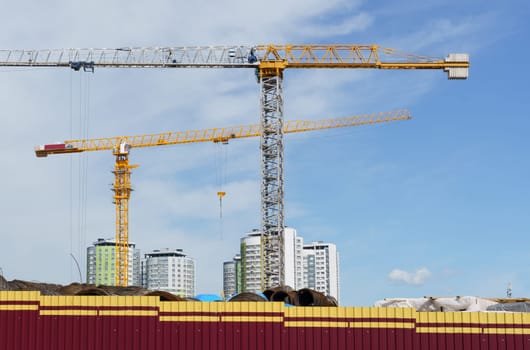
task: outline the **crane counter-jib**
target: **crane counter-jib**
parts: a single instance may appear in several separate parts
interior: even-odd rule
[[[46,157],[51,154],[77,153],[83,151],[76,148],[74,148],[69,145],[65,143],[58,143],[54,144],[49,144],[37,146],[35,148],[35,152],[37,157]]]

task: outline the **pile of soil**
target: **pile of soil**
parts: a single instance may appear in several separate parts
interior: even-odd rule
[[[0,278],[0,290],[9,291],[38,291],[43,295],[112,295],[135,296],[139,296],[146,295],[153,292],[153,291],[140,287],[134,286],[123,287],[109,286],[98,286],[91,284],[72,283],[68,285],[52,284],[48,283],[34,282],[19,280],[6,281],[1,275]]]
[[[6,281],[4,277],[0,275],[0,291],[38,291],[43,295],[84,295],[107,296],[111,295],[128,296],[158,296],[161,301],[187,301],[198,300],[193,298],[183,298],[165,291],[155,291],[136,286],[119,287],[88,284],[74,283],[65,286],[56,284],[33,282],[18,280]],[[228,301],[258,301],[262,302],[273,301],[280,301],[289,304],[299,306],[339,306],[334,297],[327,296],[317,291],[305,288],[297,291],[288,286],[279,286],[265,291],[261,294],[246,292],[234,296]]]

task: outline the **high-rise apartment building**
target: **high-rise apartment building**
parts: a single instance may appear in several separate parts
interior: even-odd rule
[[[284,233],[284,268],[285,284],[296,290],[304,288],[310,288],[334,297],[339,300],[340,285],[339,276],[339,256],[335,243],[315,242],[304,245],[302,237],[298,236],[295,229],[286,227]],[[240,279],[236,281],[236,258],[232,261],[225,262],[223,266],[223,281],[224,291],[226,296],[241,292],[252,292],[257,293],[262,292],[261,287],[261,231],[253,230],[241,238],[240,255]]]
[[[238,253],[232,260],[223,263],[223,293],[226,298],[239,293],[242,292],[241,257]]]
[[[261,292],[261,258],[260,233],[258,230],[254,230],[248,233],[246,237],[241,238],[240,254],[241,256],[241,276],[242,274],[241,287],[242,291],[247,292],[253,292],[257,293]]]
[[[297,231],[293,228],[285,227],[284,244],[284,250],[285,254],[284,261],[284,270],[286,285],[290,286],[296,290],[304,287],[303,286],[303,238],[297,235]]]
[[[161,250],[155,250],[145,254],[145,258],[142,262],[142,276],[143,286],[148,289],[166,291],[182,297],[191,297],[195,296],[195,263],[194,259],[186,255],[182,249],[169,250],[168,248]]]
[[[106,285],[110,286],[115,285],[115,272],[116,266],[115,253],[116,241],[112,239],[106,239],[100,238],[87,248],[87,283],[98,285]],[[140,266],[140,251],[135,248],[135,243],[129,243],[128,266],[128,285],[133,285],[140,286],[141,282],[140,275],[141,275]]]
[[[241,245],[240,249],[241,259],[241,290],[244,291],[257,293],[262,292],[261,283],[261,232],[258,230],[254,230],[241,239]],[[285,284],[295,289],[302,288],[303,282],[303,239],[297,236],[296,229],[287,227],[284,230],[283,244],[284,242],[284,268]]]
[[[324,294],[332,296],[339,300],[339,258],[335,243],[331,243],[317,242],[303,245],[304,274],[304,284],[306,288],[311,288]]]

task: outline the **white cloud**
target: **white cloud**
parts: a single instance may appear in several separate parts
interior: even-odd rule
[[[313,23],[322,15],[331,16],[340,11],[341,15],[355,14],[361,0],[331,0],[327,1],[313,0],[270,0],[265,9],[260,2],[237,0],[222,1],[206,0],[192,2],[157,0],[151,2],[118,0],[108,1],[95,0],[87,7],[71,1],[55,0],[50,4],[29,6],[21,4],[11,4],[0,16],[4,28],[13,27],[11,32],[18,45],[36,45],[40,41],[42,45],[64,46],[107,47],[134,45],[196,45],[265,43],[271,41],[280,42],[295,35],[299,38],[304,38],[314,31]],[[352,28],[363,27],[364,20],[360,18]],[[20,18],[24,18],[28,25],[20,26]]]
[[[430,55],[434,57],[442,57],[451,52],[462,52],[473,53],[482,48],[498,40],[505,35],[506,32],[511,30],[509,25],[505,28],[495,28],[496,24],[495,13],[488,12],[484,12],[479,14],[462,17],[434,17],[419,26],[413,31],[406,33],[399,33],[398,36],[392,36],[385,39],[384,42],[379,42],[383,46],[387,46],[413,53]]]
[[[431,272],[426,268],[424,267],[417,270],[413,273],[409,272],[399,269],[394,269],[389,273],[388,278],[393,281],[401,282],[412,285],[420,285],[424,284],[427,279],[431,276]]]
[[[326,37],[336,35],[342,36],[356,32],[360,32],[364,31],[371,26],[374,21],[374,17],[370,14],[365,12],[360,13],[347,18],[342,21],[334,22],[332,24],[322,25],[313,25],[311,28],[315,37]],[[300,34],[304,33],[300,30]],[[305,27],[304,30],[308,30]]]

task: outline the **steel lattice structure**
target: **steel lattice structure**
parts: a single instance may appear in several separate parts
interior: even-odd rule
[[[113,191],[114,193],[114,201],[116,212],[116,235],[115,268],[115,284],[121,286],[128,286],[129,264],[129,201],[132,189],[131,182],[131,169],[136,168],[138,165],[130,165],[128,159],[129,147],[124,145],[114,150],[114,154],[116,158],[115,162]]]
[[[298,45],[292,44],[282,45],[269,44],[263,45],[206,46],[188,47],[147,47],[143,48],[125,47],[114,49],[56,49],[34,50],[0,50],[0,67],[69,67],[75,70],[93,71],[97,67],[126,68],[257,68],[261,90],[260,98],[262,107],[261,116],[262,129],[261,144],[262,191],[261,208],[263,261],[267,266],[262,265],[262,287],[267,288],[283,283],[282,266],[283,256],[281,240],[284,224],[283,171],[283,109],[282,86],[284,70],[290,68],[336,68],[349,69],[356,68],[379,69],[439,69],[447,72],[449,79],[467,79],[469,67],[469,56],[465,54],[450,54],[444,59],[416,55],[374,45],[341,44],[335,45]]]
[[[283,110],[282,87],[282,74],[276,75],[266,75],[261,77],[261,119],[262,131],[260,140],[261,162],[261,221],[262,233],[261,266],[262,290],[273,286],[284,285],[284,252],[283,235],[285,223],[284,212],[284,180],[283,155],[284,151],[283,136]]]

